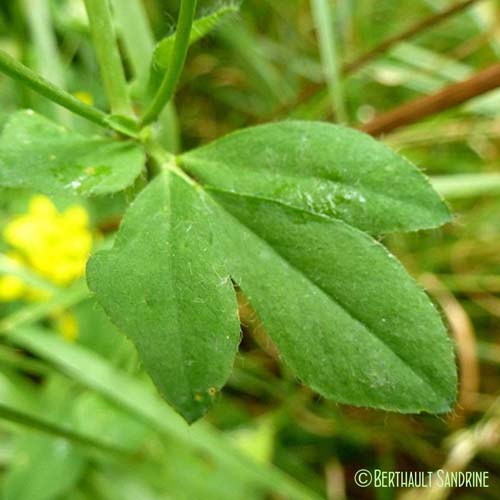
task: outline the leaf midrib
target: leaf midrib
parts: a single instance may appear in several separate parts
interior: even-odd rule
[[[429,388],[434,395],[446,402],[448,402],[447,396],[434,388],[432,383],[428,379],[426,375],[418,372],[394,350],[389,346],[372,330],[366,322],[359,318],[337,298],[332,296],[318,284],[313,281],[300,269],[288,260],[265,239],[250,228],[236,216],[229,211],[214,198],[210,196],[214,203],[225,212],[240,225],[245,227],[249,232],[266,245],[266,247],[290,268],[301,275],[314,287],[321,293],[334,302],[342,309],[371,336],[376,338],[384,348],[397,358],[403,365],[407,369],[428,388]],[[310,215],[310,212],[296,208],[274,200],[271,201],[250,195],[239,195],[251,198],[277,204],[292,210]],[[318,216],[319,221],[327,222],[331,219],[323,216]],[[357,230],[340,220],[335,219],[336,222],[343,224],[355,230]],[[380,243],[372,240],[378,245],[383,247]],[[316,213],[311,215],[317,216]],[[228,194],[236,194],[230,192]]]
[[[350,188],[360,193],[366,192],[370,193],[374,196],[372,197],[399,203],[423,210],[427,213],[430,213],[426,204],[420,203],[416,200],[406,198],[402,199],[390,193],[379,191],[371,185],[363,184],[361,190],[354,184],[346,180],[337,179],[316,175],[302,175],[298,173],[288,174],[279,174],[279,178],[294,180],[304,180],[313,179],[322,182],[326,182],[346,188]],[[189,158],[187,162],[181,154],[178,160],[181,166],[190,164],[198,168],[202,168],[207,165],[214,169],[226,168],[228,165],[224,162],[202,158],[201,160],[188,154]],[[206,189],[214,189],[227,192],[233,194],[252,197],[257,195],[224,189],[203,181],[202,186]],[[266,170],[262,168],[258,170],[250,168],[246,165],[238,165],[250,174],[254,172],[257,176],[258,173]],[[287,205],[293,208],[303,211],[310,214],[319,215],[318,213],[300,208],[293,205]],[[426,224],[425,227],[429,229],[443,225],[438,221],[432,224]],[[336,220],[343,220],[333,215],[327,215],[328,218]],[[422,175],[423,179],[427,184],[429,188],[432,189],[430,182]],[[389,230],[376,232],[379,234],[384,234],[393,231]],[[278,200],[270,199],[270,201],[282,202]],[[447,221],[451,217],[447,217]]]
[[[183,361],[181,364],[181,370],[182,376],[178,380],[185,380],[189,393],[193,396],[193,384],[188,371],[187,373],[185,362],[187,359],[185,355],[184,339],[185,337],[182,333],[179,327],[179,310],[177,297],[180,295],[175,292],[177,289],[177,274],[175,270],[175,266],[172,265],[172,258],[167,259],[167,265],[171,276],[175,276],[176,279],[172,280],[172,289],[174,292],[175,302],[174,312],[175,316],[175,329],[170,330],[176,332],[177,341],[172,344],[179,346],[178,347],[180,356]],[[166,217],[167,221],[168,232],[172,235],[172,225],[171,221],[172,217],[172,208],[174,205],[172,202],[172,194],[173,190],[171,188],[172,176],[176,174],[170,171],[163,172],[164,179],[158,179],[158,181],[162,180],[162,187],[167,191],[166,196],[168,203],[168,209]]]

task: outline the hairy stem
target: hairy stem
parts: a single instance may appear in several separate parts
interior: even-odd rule
[[[165,106],[171,99],[174,93],[176,85],[180,77],[186,58],[187,52],[189,45],[189,39],[196,8],[197,0],[182,0],[181,3],[179,16],[174,45],[167,71],[158,91],[150,105],[143,116],[141,124],[146,125],[154,121],[159,115]]]
[[[99,125],[106,127],[108,126],[106,113],[94,107],[85,104],[70,94],[44,78],[36,72],[25,66],[17,61],[7,53],[0,49],[0,71],[14,79],[20,81],[31,89],[63,107],[82,117]]]
[[[89,20],[92,37],[97,53],[98,60],[106,92],[112,112],[118,114],[131,116],[133,113],[129,99],[127,85],[120,55],[117,44],[115,32],[112,21],[109,0],[84,0]]]

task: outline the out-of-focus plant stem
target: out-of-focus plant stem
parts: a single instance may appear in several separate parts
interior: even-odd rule
[[[96,50],[102,77],[111,109],[114,114],[132,116],[133,112],[129,98],[128,93],[127,85],[114,30],[109,2],[109,0],[85,0],[85,5],[89,19],[91,34]]]
[[[496,195],[500,194],[500,173],[479,173],[477,174],[460,174],[444,176],[436,176],[430,179],[434,188],[446,199],[472,198],[487,195]]]
[[[334,19],[333,12],[328,0],[311,0],[311,6],[317,32],[321,58],[333,109],[338,121],[343,123],[347,123],[347,116],[342,85],[341,70],[339,64],[337,43],[334,31]]]
[[[54,33],[52,19],[48,0],[24,0],[23,5],[27,17],[36,56],[36,68],[40,74],[62,89],[66,89],[64,68],[61,63],[57,45],[57,41]],[[69,115],[63,110],[54,106],[54,114],[64,123],[69,125]]]

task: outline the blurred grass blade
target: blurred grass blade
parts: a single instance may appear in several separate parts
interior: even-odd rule
[[[125,50],[134,72],[135,78],[146,78],[149,67],[149,61],[154,48],[154,36],[152,31],[143,5],[140,0],[112,0],[113,9],[117,24],[119,37],[122,39]]]
[[[63,289],[46,302],[38,303],[27,305],[0,320],[0,336],[4,335],[18,327],[29,325],[44,318],[54,312],[74,305],[80,302],[89,296],[89,292],[85,281],[83,280],[77,282],[69,288]]]
[[[442,84],[449,82],[457,82],[465,79],[471,76],[474,72],[473,68],[468,65],[451,58],[415,44],[403,42],[390,51],[390,56],[394,58],[418,69],[422,72],[438,77],[442,80]]]
[[[270,61],[264,49],[240,21],[234,22],[226,23],[219,28],[216,33],[226,46],[231,49],[239,62],[243,65],[256,92],[262,93],[269,101],[270,105],[285,104],[289,99],[293,98],[294,93],[287,81]]]
[[[57,40],[53,28],[52,18],[49,4],[49,0],[24,0],[23,4],[30,28],[31,34],[33,41],[33,48],[36,54],[36,68],[43,76],[51,81],[60,88],[65,89],[66,85],[65,71],[61,63],[57,45]],[[69,124],[69,117],[67,112],[53,104],[54,110],[54,116],[57,116],[64,124]]]
[[[23,0],[24,7],[28,20],[34,44],[34,48],[37,53],[37,68],[42,75],[50,80],[61,88],[65,88],[65,77],[64,70],[60,62],[57,44],[57,40],[52,29],[52,22],[49,4],[48,0]]]
[[[0,402],[0,418],[47,434],[63,438],[75,444],[92,447],[102,451],[115,453],[120,455],[127,454],[128,450],[117,447],[96,439],[96,438],[84,435],[45,420],[36,415],[27,413]]]
[[[38,376],[43,376],[50,372],[50,367],[40,361],[24,356],[22,351],[0,344],[0,367],[2,368],[7,367],[16,371]]]
[[[473,198],[487,195],[494,196],[500,194],[500,173],[479,173],[477,174],[460,174],[445,176],[436,176],[431,178],[432,185],[444,198],[449,200],[453,199],[468,198]]]
[[[47,398],[47,386],[37,387],[32,383],[25,381],[9,370],[2,369],[0,373],[0,419],[4,420],[53,436],[61,437],[75,444],[98,449],[102,451],[116,453],[121,455],[130,453],[126,448],[105,441],[97,434],[82,433],[67,426],[66,422],[70,420],[69,414],[61,415],[63,402],[65,406],[73,404],[70,398],[60,401],[65,393],[55,393],[56,398]]]
[[[329,0],[311,0],[311,4],[314,22],[317,30],[320,53],[329,92],[333,109],[338,121],[346,124],[348,120],[342,85],[341,70],[339,62],[337,43],[334,30],[334,15]]]
[[[67,343],[42,329],[33,327],[20,329],[10,332],[9,339],[17,345],[29,350],[54,365],[64,373],[85,386],[94,390],[149,423],[157,432],[181,442],[186,446],[204,453],[232,473],[270,491],[279,492],[291,499],[313,500],[319,497],[313,492],[273,466],[259,464],[237,452],[223,435],[203,424],[190,427],[171,409],[163,401],[157,394],[150,391],[145,384],[119,371],[100,357],[76,345]]]
[[[133,112],[129,100],[128,92],[125,75],[120,55],[117,44],[114,27],[112,21],[109,0],[84,0],[89,20],[91,34],[95,47],[104,85],[111,109],[114,114],[132,116]]]

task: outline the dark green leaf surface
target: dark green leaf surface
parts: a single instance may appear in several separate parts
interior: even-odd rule
[[[453,350],[440,317],[426,295],[383,246],[366,235],[342,222],[312,215],[280,204],[232,194],[217,194],[215,198],[222,205],[217,218],[212,220],[222,252],[226,255],[226,266],[260,316],[266,329],[297,376],[322,395],[344,403],[407,412],[447,412],[455,400],[456,377]]]
[[[25,188],[49,194],[65,193],[69,194],[74,193],[86,196],[102,195],[122,190],[132,184],[143,168],[145,161],[145,154],[140,147],[130,142],[122,142],[101,137],[86,137],[68,130],[29,110],[15,113],[6,124],[0,137],[0,187]]]
[[[362,133],[348,128],[323,123],[291,121],[254,127],[231,134],[206,146],[182,155],[179,160],[183,168],[208,188],[249,195],[279,201],[293,207],[341,220],[371,234],[379,234],[395,231],[410,231],[438,226],[450,220],[450,214],[446,206],[417,168],[382,144]]]
[[[172,163],[142,192],[128,210],[113,250],[97,254],[88,265],[89,285],[111,318],[133,340],[147,369],[162,393],[189,421],[200,417],[227,379],[239,339],[232,279],[240,286],[260,316],[264,326],[297,376],[322,395],[344,403],[405,412],[447,412],[455,401],[456,377],[453,350],[441,318],[426,295],[385,248],[361,230],[380,233],[391,230],[430,227],[449,219],[449,211],[418,169],[379,143],[359,132],[326,124],[289,122],[244,130],[180,157],[177,162],[205,186],[190,180]]]
[[[166,399],[189,421],[195,420],[205,412],[230,374],[240,335],[236,301],[231,281],[214,250],[214,244],[209,222],[213,212],[205,202],[203,193],[175,173],[163,172],[137,198],[127,212],[112,250],[98,253],[90,260],[87,271],[88,282],[101,304],[113,320],[133,341],[149,374]]]

